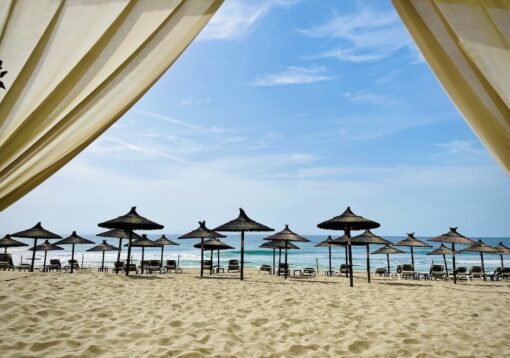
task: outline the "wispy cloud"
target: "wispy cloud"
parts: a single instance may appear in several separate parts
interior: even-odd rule
[[[394,104],[396,103],[395,99],[394,99],[389,96],[385,94],[366,91],[360,90],[361,91],[350,92],[346,92],[342,95],[351,102],[367,103],[377,105],[383,105]]]
[[[208,104],[211,102],[210,98],[206,98],[202,99],[191,97],[181,97],[176,105],[176,107],[185,107],[195,105],[204,104]]]
[[[394,11],[376,11],[365,8],[355,13],[343,16],[336,15],[330,20],[323,24],[304,29],[298,29],[298,32],[305,36],[313,38],[322,38],[338,40],[340,44],[334,48],[321,53],[309,56],[307,57],[312,59],[323,58],[336,58],[341,61],[358,62],[365,62],[381,60],[391,55],[398,50],[406,47],[412,43],[411,39],[405,29],[397,15]]]
[[[248,1],[244,0],[230,0],[225,2],[218,12],[212,18],[208,24],[200,34],[197,40],[237,40],[245,38],[255,23],[265,16],[273,8],[277,6],[289,6],[297,2],[296,0],[253,0]]]
[[[202,131],[206,131],[214,133],[224,133],[226,129],[219,127],[213,126],[211,127],[207,127],[194,124],[184,121],[176,119],[170,116],[150,111],[143,110],[137,109],[133,109],[134,112],[164,121],[164,122],[188,128]]]
[[[485,161],[489,159],[488,153],[481,145],[481,144],[472,140],[452,140],[445,143],[434,144],[442,151],[432,156],[450,163],[465,162],[473,162],[482,160]]]
[[[264,87],[271,86],[276,86],[298,84],[307,84],[328,81],[338,78],[337,76],[332,76],[326,75],[327,70],[324,66],[300,67],[292,66],[279,73],[267,74],[260,76],[253,81],[252,85]]]

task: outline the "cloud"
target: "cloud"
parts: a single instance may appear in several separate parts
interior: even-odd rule
[[[211,19],[197,39],[200,40],[237,40],[245,38],[255,23],[265,16],[273,7],[280,6],[284,7],[292,5],[298,1],[292,0],[252,0],[248,1],[244,0],[230,0],[225,2],[219,10]]]
[[[308,84],[332,80],[339,77],[325,75],[326,69],[324,66],[318,67],[317,66],[311,67],[300,67],[292,66],[281,72],[272,74],[266,74],[259,77],[253,81],[252,85],[261,87],[300,84]]]
[[[180,120],[174,118],[170,116],[150,111],[143,110],[137,109],[132,109],[133,112],[141,114],[161,120],[167,123],[173,124],[184,127],[197,130],[210,132],[215,133],[224,133],[226,129],[214,126],[210,127],[206,127],[193,124]]]
[[[438,158],[446,160],[448,162],[473,162],[477,160],[480,161],[480,160],[487,161],[489,158],[488,152],[482,147],[480,143],[472,140],[451,140],[451,141],[444,143],[435,144],[435,146],[441,149],[442,151],[431,156]]]
[[[304,29],[298,29],[298,32],[305,36],[312,38],[321,38],[338,40],[341,43],[336,47],[324,52],[306,57],[311,59],[326,58],[335,58],[342,61],[355,62],[367,62],[380,60],[390,56],[397,51],[407,47],[413,43],[396,13],[393,11],[376,11],[366,8],[355,13],[342,16],[336,15],[330,20],[323,24]]]
[[[396,101],[387,95],[383,94],[361,90],[360,91],[350,92],[346,92],[342,95],[351,102],[367,103],[377,105],[381,105],[396,104]]]
[[[193,105],[205,104],[209,104],[211,102],[210,98],[200,99],[199,99],[192,97],[181,97],[176,105],[176,107],[185,107]]]

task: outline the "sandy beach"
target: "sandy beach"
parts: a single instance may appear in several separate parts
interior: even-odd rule
[[[244,283],[227,276],[199,279],[196,271],[188,269],[182,274],[125,277],[121,275],[80,272],[75,274],[49,273],[0,272],[0,307],[2,314],[2,329],[0,333],[0,351],[4,357],[288,357],[501,357],[510,355],[510,316],[506,313],[510,300],[510,284],[506,282],[493,283],[477,281],[455,285],[451,282],[390,280],[376,277],[369,286],[361,276],[356,278],[356,287],[350,289],[345,278],[282,279],[250,270]]]

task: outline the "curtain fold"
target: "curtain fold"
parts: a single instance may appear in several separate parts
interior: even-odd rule
[[[5,75],[1,79],[6,89],[0,89],[0,211],[12,204],[61,168],[105,131],[141,97],[173,63],[205,25],[224,0],[37,0],[3,0],[0,6],[0,58]]]
[[[429,65],[463,116],[485,146],[505,170],[510,175],[510,1],[506,0],[392,0],[397,11]]]

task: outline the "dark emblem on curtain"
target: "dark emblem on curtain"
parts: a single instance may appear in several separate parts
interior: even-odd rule
[[[0,60],[0,88],[5,89],[4,82],[3,84],[2,78],[9,72],[7,71],[2,71],[2,68],[3,62],[4,61]]]

